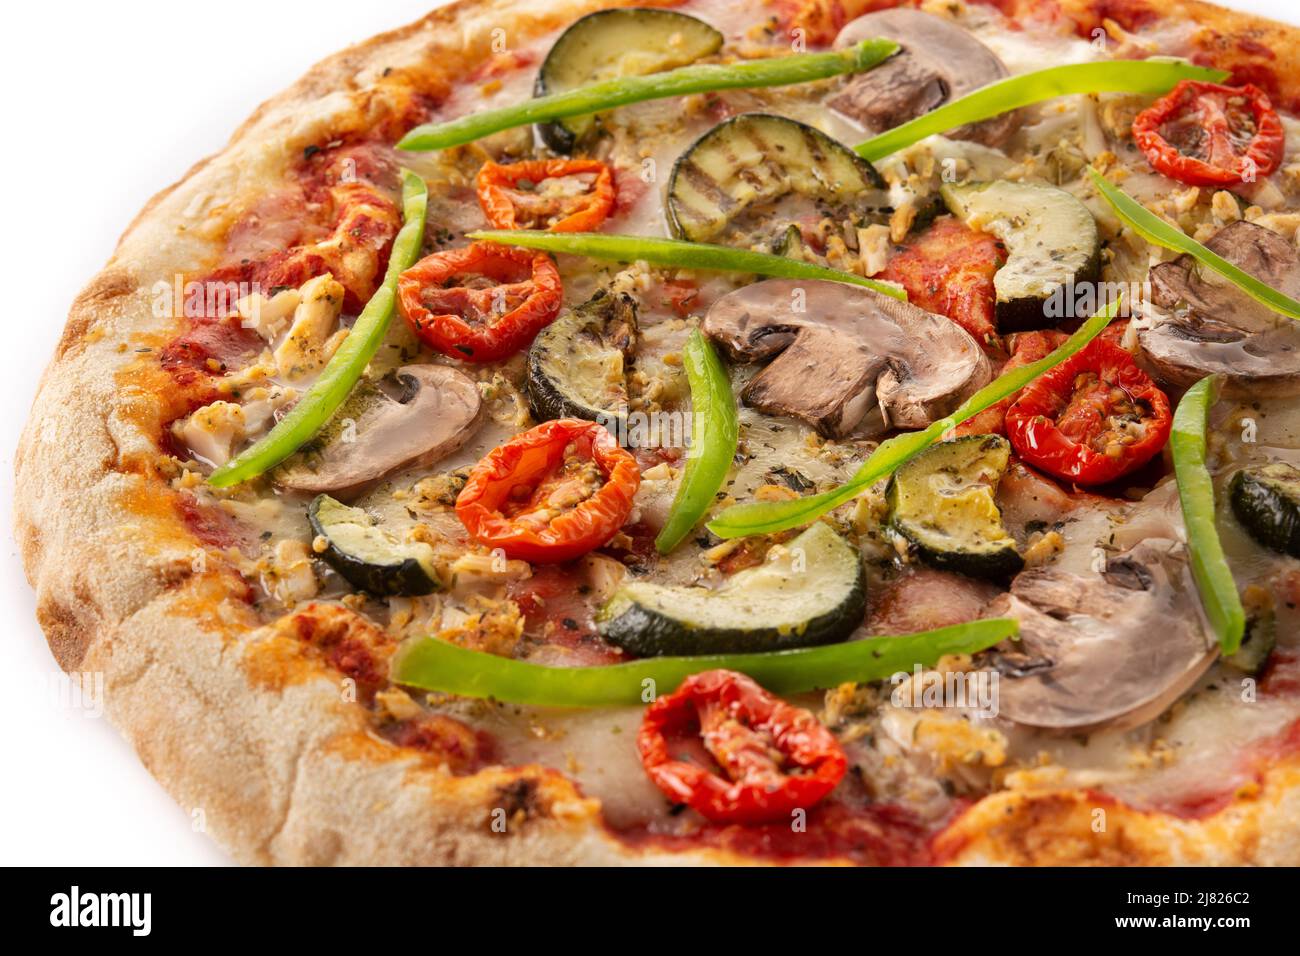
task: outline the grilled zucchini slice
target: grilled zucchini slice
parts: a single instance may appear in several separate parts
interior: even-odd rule
[[[1100,244],[1096,222],[1086,206],[1070,193],[1052,186],[998,180],[994,182],[943,185],[940,192],[949,209],[969,227],[995,235],[1007,247],[1007,261],[994,277],[997,327],[1002,334],[1054,327],[1075,309],[1069,298],[1075,288],[1096,282],[1100,277]]]
[[[1258,675],[1263,671],[1276,645],[1276,619],[1272,607],[1262,610],[1248,617],[1245,634],[1242,643],[1236,652],[1222,659],[1225,664],[1245,674]]]
[[[555,41],[539,70],[534,90],[536,96],[565,92],[583,85],[614,78],[643,75],[681,67],[718,52],[725,39],[718,30],[696,17],[670,10],[639,8],[600,10],[579,18]],[[547,146],[558,153],[571,153],[579,141],[597,127],[595,116],[579,116],[536,125],[537,132]]]
[[[886,491],[890,526],[912,546],[923,561],[936,568],[999,581],[1017,573],[1024,565],[1013,538],[1007,533],[994,497],[997,485],[1009,463],[1010,443],[998,435],[971,435],[935,444],[900,467],[892,476]]]
[[[670,228],[677,237],[693,241],[710,241],[723,233],[738,216],[753,205],[772,201],[792,193],[846,207],[849,211],[879,210],[885,208],[884,182],[872,165],[844,145],[811,126],[785,117],[761,113],[744,113],[724,121],[701,136],[674,164],[667,190],[666,212]]]
[[[760,566],[739,571],[714,590],[697,587],[675,587],[635,581],[620,588],[597,616],[598,628],[605,639],[640,656],[761,652],[830,643],[846,639],[862,622],[865,612],[865,581],[859,553],[826,524],[818,522],[787,544],[783,551]]]
[[[327,495],[321,494],[309,505],[308,516],[314,534],[324,538],[327,544],[320,556],[354,587],[376,596],[411,596],[428,594],[444,586],[434,565],[434,552],[428,544],[421,542],[404,542],[376,524],[363,509],[347,506]]]
[[[1284,462],[1273,462],[1267,464],[1250,466],[1237,472],[1229,484],[1229,499],[1233,513],[1254,539],[1270,549],[1300,558],[1300,469]]]
[[[551,323],[536,336],[528,352],[526,390],[533,415],[539,421],[574,417],[601,423],[617,436],[625,435],[628,408],[627,365],[633,354],[637,333],[636,302],[627,293],[613,294],[601,289],[591,299]]]

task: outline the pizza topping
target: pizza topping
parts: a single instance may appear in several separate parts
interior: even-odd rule
[[[1276,551],[1300,558],[1300,469],[1286,462],[1278,461],[1240,469],[1233,476],[1230,486],[1230,500],[1233,513],[1255,540]]]
[[[1138,726],[1155,718],[1183,695],[1212,664],[1218,652],[1203,626],[1185,548],[1171,539],[1149,538],[1136,547],[1107,559],[1100,574],[1079,574],[1053,567],[1032,568],[1016,576],[1009,593],[992,603],[988,613],[1013,617],[1020,622],[1020,641],[995,657],[1000,676],[1000,714],[1027,726],[1082,732],[1100,728],[1121,729]]]
[[[1151,302],[1165,312],[1153,316],[1155,324],[1138,332],[1142,361],[1162,380],[1178,387],[1188,387],[1207,374],[1223,375],[1225,395],[1248,398],[1300,394],[1300,328],[1292,320],[1281,317],[1234,286],[1202,271],[1193,256],[1185,254],[1150,268]],[[1300,259],[1294,246],[1278,234],[1253,223],[1238,220],[1222,229],[1207,241],[1204,247],[1270,286],[1291,294],[1300,294]]]
[[[479,201],[490,224],[496,229],[538,228],[561,232],[595,231],[614,209],[615,191],[612,169],[598,160],[556,160],[527,161],[504,165],[489,161],[482,166],[477,176],[476,185]]]
[[[1210,411],[1218,398],[1218,379],[1209,375],[1187,390],[1175,411],[1170,443],[1176,481],[1193,571],[1205,613],[1219,641],[1219,648],[1225,656],[1235,655],[1240,648],[1246,625],[1246,617],[1232,570],[1228,565],[1218,531],[1214,483],[1207,466],[1207,429]]]
[[[725,668],[747,674],[775,693],[796,693],[851,682],[879,682],[900,671],[910,671],[916,663],[928,668],[946,654],[976,654],[1016,634],[1016,623],[1007,619],[984,619],[924,632],[843,642],[815,647],[750,654],[650,658],[631,662],[593,666],[550,666],[477,653],[431,637],[408,643],[394,663],[395,682],[426,690],[535,706],[575,708],[633,706],[643,703],[647,689],[663,694],[677,688],[683,680],[705,668]]]
[[[1005,415],[1006,431],[1019,456],[1029,464],[1059,478],[1085,485],[1103,485],[1130,473],[1160,453],[1169,437],[1172,420],[1168,398],[1134,362],[1131,354],[1110,341],[1099,339],[1028,386]]]
[[[749,824],[789,820],[794,812],[809,810],[835,788],[847,770],[847,759],[833,735],[809,712],[785,703],[742,674],[716,669],[691,676],[674,693],[659,698],[647,709],[636,743],[648,776],[671,801],[687,805],[713,822]],[[717,773],[688,751],[678,753],[688,744],[701,745],[716,764]]]
[[[1285,150],[1285,132],[1279,117],[1265,93],[1251,84],[1235,87],[1183,79],[1172,91],[1136,117],[1132,125],[1133,138],[1154,170],[1189,185],[1232,187],[1254,182],[1273,173],[1281,163]]]
[[[1050,354],[1067,339],[1065,333],[1049,330],[1013,334],[1007,340],[1012,355],[1002,367],[1003,374],[1041,360]],[[1018,397],[1018,393],[1006,397],[963,423],[956,430],[957,435],[986,434],[1005,434],[1005,413]]]
[[[1228,259],[1184,233],[1181,229],[1153,213],[1095,171],[1090,166],[1087,171],[1093,184],[1123,222],[1144,239],[1155,245],[1191,256],[1197,263],[1221,276],[1251,299],[1277,314],[1300,321],[1300,301],[1269,285]]]
[[[635,579],[621,587],[596,618],[604,639],[640,656],[753,653],[830,643],[846,639],[862,622],[865,611],[865,579],[858,553],[826,525],[818,522],[786,545],[773,546],[762,564],[734,573],[715,588],[667,586]]]
[[[1010,446],[1005,439],[995,435],[973,435],[935,444],[899,468],[891,478],[886,492],[890,527],[907,541],[925,562],[937,568],[980,577],[1005,580],[1022,568],[1024,563],[1004,525],[995,497],[997,486],[1009,463]]]
[[[1089,319],[1056,350],[1039,360],[1004,373],[975,393],[950,414],[920,431],[898,435],[883,442],[844,484],[825,492],[788,501],[757,501],[732,506],[707,524],[711,532],[724,538],[770,533],[804,525],[856,497],[963,422],[1019,391],[1046,371],[1066,361],[1093,341],[1113,321],[1119,303],[1113,303]]]
[[[401,540],[390,531],[376,524],[373,518],[360,508],[348,507],[327,495],[320,495],[309,505],[308,516],[312,530],[323,547],[317,549],[322,557],[353,586],[376,596],[427,594],[442,587],[442,577],[435,564],[435,555],[431,546],[425,542]]]
[[[724,41],[722,33],[698,18],[673,10],[634,8],[595,11],[576,20],[556,39],[539,70],[535,86],[536,97],[567,92],[596,82],[660,72],[684,66],[717,53]],[[585,115],[539,124],[535,127],[548,148],[560,153],[571,153],[578,142],[598,128],[597,117]]]
[[[298,292],[299,298],[287,336],[275,350],[274,359],[280,375],[292,382],[317,372],[328,360],[348,333],[337,328],[343,304],[344,288],[327,273],[305,283]]]
[[[627,434],[626,423],[629,405],[628,374],[638,336],[636,302],[629,294],[600,291],[587,301],[558,318],[538,333],[528,351],[527,393],[531,411],[538,421],[562,418],[577,418],[601,422],[621,436]]]
[[[692,331],[682,351],[682,363],[685,368],[691,392],[692,431],[690,436],[691,448],[669,515],[655,541],[656,548],[662,555],[671,552],[692,530],[714,504],[732,466],[737,449],[739,428],[736,404],[728,373],[703,335],[697,329]]]
[[[274,472],[274,481],[283,488],[312,493],[326,492],[346,499],[354,497],[399,470],[430,465],[456,450],[474,433],[479,423],[482,404],[477,385],[463,373],[444,365],[407,365],[381,380],[363,380],[322,433]]]
[[[230,486],[257,476],[281,463],[314,437],[346,400],[385,338],[395,309],[396,288],[399,274],[416,260],[424,240],[427,188],[423,179],[408,171],[403,178],[403,226],[393,242],[383,283],[367,303],[345,339],[307,392],[263,439],[209,475],[209,483],[218,487]]]
[[[528,345],[540,329],[554,319],[562,303],[562,285],[558,270],[550,257],[486,243],[475,243],[467,247],[431,254],[402,274],[398,287],[401,312],[418,338],[428,346],[459,361],[488,362],[507,358]]]
[[[1163,94],[1185,79],[1215,82],[1227,77],[1224,71],[1201,67],[1173,58],[1151,57],[1143,60],[1103,60],[1054,66],[997,80],[882,133],[855,147],[855,152],[873,162],[906,148],[930,136],[994,119],[1021,107],[1072,94],[1084,95],[1111,92]]]
[[[708,313],[702,330],[737,360],[749,362],[773,360],[747,384],[741,395],[744,403],[767,413],[795,417],[833,438],[847,435],[877,406],[886,427],[921,428],[946,414],[993,376],[989,361],[972,338],[951,321],[868,290],[822,281],[767,280],[744,287],[717,300]]]
[[[598,423],[562,418],[532,428],[492,451],[473,469],[456,502],[456,513],[470,535],[489,548],[501,548],[508,557],[539,563],[568,562],[606,543],[627,521],[641,477],[633,457]]]
[[[972,229],[949,215],[937,219],[932,225],[890,258],[883,272],[876,273],[878,278],[898,282],[907,290],[910,302],[925,310],[951,318],[988,350],[1000,347],[994,316],[995,293],[994,277],[1007,261],[1005,246],[993,236]]]
[[[467,143],[499,131],[530,124],[590,115],[630,103],[726,89],[746,89],[797,84],[872,68],[897,51],[897,44],[886,40],[866,40],[850,49],[829,52],[796,54],[725,65],[695,65],[644,76],[619,77],[498,109],[475,112],[455,120],[413,128],[397,145],[399,149],[418,151],[438,150]]]
[[[833,281],[859,286],[905,302],[907,293],[893,283],[876,281],[859,275],[783,256],[728,246],[640,236],[603,234],[567,234],[542,231],[507,230],[485,231],[468,233],[468,238],[503,245],[583,256],[622,263],[637,262],[663,267]]]
[[[1096,283],[1100,276],[1100,242],[1095,220],[1087,207],[1070,193],[1052,186],[1023,182],[997,181],[944,185],[940,191],[948,207],[967,227],[994,235],[1006,248],[1006,260],[994,277],[996,322],[1001,333],[1048,328],[1073,315],[1075,290]]]
[[[871,12],[848,23],[834,40],[837,48],[847,47],[867,37],[884,37],[898,42],[902,48],[898,54],[871,72],[853,78],[827,104],[861,124],[869,135],[876,135],[1009,75],[1005,66],[991,50],[964,29],[941,18],[913,9],[894,9]],[[1007,112],[994,118],[947,132],[949,138],[972,140],[991,146],[1000,146],[1020,122],[1015,112]]]
[[[292,390],[266,389],[266,396],[252,399],[241,404],[220,400],[198,409],[185,419],[173,424],[173,434],[199,459],[214,467],[224,465],[230,458],[235,448],[263,431],[271,422],[276,409],[292,397]]]
[[[746,113],[728,119],[700,137],[674,164],[666,197],[666,214],[674,235],[692,241],[709,241],[726,233],[748,209],[765,207],[790,194],[839,206],[845,213],[862,214],[888,206],[883,180],[870,164],[818,129],[786,117],[762,113]]]

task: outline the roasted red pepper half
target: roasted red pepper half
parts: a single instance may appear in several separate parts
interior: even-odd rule
[[[401,275],[398,284],[399,310],[420,340],[443,354],[462,361],[487,362],[507,358],[528,345],[539,330],[552,321],[561,306],[563,290],[558,270],[549,255],[487,243],[430,254]]]
[[[1184,79],[1171,91],[1137,116],[1131,128],[1136,143],[1156,171],[1188,185],[1230,187],[1268,176],[1278,168],[1284,156],[1285,134],[1280,118],[1265,93],[1251,84],[1235,87]]]
[[[480,204],[489,222],[496,229],[539,229],[561,232],[595,231],[609,215],[615,205],[615,188],[612,169],[603,162],[588,159],[568,160],[529,160],[502,166],[490,161],[482,166],[477,176],[476,187]]]
[[[1005,415],[1006,434],[1022,460],[1052,475],[1083,485],[1103,485],[1139,468],[1159,453],[1169,439],[1172,417],[1168,398],[1134,362],[1132,355],[1113,341],[1098,338],[1071,358],[1047,372],[1024,389]]]
[[[599,423],[573,419],[551,420],[520,434],[493,450],[474,467],[456,502],[456,514],[473,539],[489,547],[502,549],[508,557],[536,563],[557,563],[572,560],[605,544],[620,530],[630,514],[641,476],[635,460]]]
[[[847,760],[837,740],[809,711],[789,705],[746,676],[727,669],[701,672],[686,679],[674,693],[659,698],[646,710],[637,740],[639,754],[650,779],[672,801],[689,806],[708,819],[720,823],[749,824],[789,821],[794,810],[812,808],[835,788],[846,772]],[[678,752],[698,741],[726,776]]]

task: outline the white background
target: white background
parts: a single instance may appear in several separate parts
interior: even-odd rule
[[[262,101],[290,84],[314,62],[350,44],[417,18],[438,0],[221,0],[160,0],[114,2],[9,3],[0,48],[0,129],[0,403],[0,505],[5,518],[0,547],[0,804],[0,864],[70,865],[221,864],[229,860],[160,789],[108,724],[51,702],[50,686],[57,670],[34,619],[34,601],[21,569],[12,535],[12,456],[42,369],[50,356],[72,298],[109,257],[118,236],[151,195],[179,178],[197,159],[221,149],[225,139]],[[1296,22],[1289,0],[1232,0],[1232,6]]]

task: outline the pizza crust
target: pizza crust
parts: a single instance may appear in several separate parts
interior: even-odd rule
[[[339,675],[310,660],[272,676],[249,666],[248,648],[266,635],[242,600],[243,582],[218,556],[195,560],[202,548],[179,519],[152,438],[173,411],[163,373],[120,343],[164,343],[175,332],[151,315],[152,284],[206,266],[243,200],[275,182],[296,155],[323,134],[398,122],[411,103],[403,78],[416,77],[426,89],[443,89],[488,55],[492,27],[507,22],[516,36],[550,31],[589,10],[625,4],[587,0],[548,0],[520,6],[507,0],[460,0],[405,28],[380,36],[328,59],[252,115],[221,154],[198,163],[183,179],[151,200],[122,238],[112,259],[75,300],[53,362],[46,371],[17,453],[17,536],[47,641],[63,670],[105,675],[107,713],[161,784],[240,862],[265,864],[562,864],[746,862],[728,852],[633,850],[603,829],[598,806],[558,772],[539,767],[495,768],[456,778],[427,756],[371,735],[364,712],[340,694]],[[1293,756],[1269,770],[1258,793],[1196,822],[1109,805],[1109,829],[1095,834],[1092,813],[1099,799],[1083,791],[994,794],[975,805],[937,840],[940,857],[950,863],[1300,863],[1300,760]],[[1199,3],[1164,3],[1163,15],[1192,16],[1225,36],[1262,36],[1288,65],[1300,66],[1298,31]],[[1292,94],[1300,91],[1300,69],[1279,71]],[[493,830],[494,811],[505,811],[505,833]],[[1089,10],[1089,4],[1068,0],[1067,10]]]

